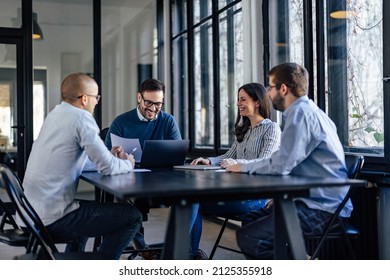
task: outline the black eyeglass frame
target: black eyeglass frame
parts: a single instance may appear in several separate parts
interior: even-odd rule
[[[150,100],[145,99],[143,95],[144,94],[140,94],[145,106],[148,107],[150,107],[154,105],[157,109],[161,109],[163,107],[164,103],[165,102],[154,102]]]
[[[101,98],[101,95],[97,94],[99,95],[93,95],[86,94],[82,95],[81,95],[77,97],[79,99],[85,95],[85,96],[95,97],[96,101],[99,102]]]
[[[268,85],[266,88],[267,93],[268,92],[272,90],[272,88],[276,88],[279,89],[280,87],[280,85],[276,85],[272,86]]]
[[[283,83],[279,85],[277,84],[272,86],[270,85],[267,86],[266,89],[267,92],[271,91],[272,88],[275,88],[280,89],[282,85],[284,85],[289,88],[291,88],[291,86],[287,84]]]

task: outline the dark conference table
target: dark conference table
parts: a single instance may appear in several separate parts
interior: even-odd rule
[[[248,174],[192,170],[157,169],[150,172],[135,172],[119,175],[105,176],[97,172],[83,172],[79,178],[113,195],[119,199],[138,198],[147,198],[151,205],[157,200],[160,204],[162,200],[172,206],[167,227],[164,246],[163,259],[189,259],[189,246],[183,246],[189,243],[189,228],[188,228],[191,204],[211,200],[224,201],[245,199],[266,198],[274,198],[275,224],[275,259],[307,259],[304,242],[293,199],[298,196],[308,196],[310,187],[334,187],[348,185],[355,187],[365,187],[368,183],[363,180],[305,177],[293,176],[252,175]],[[289,244],[290,254],[287,253],[286,244]]]

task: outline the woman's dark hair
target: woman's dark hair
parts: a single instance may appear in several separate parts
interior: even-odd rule
[[[238,89],[238,93],[243,90],[255,101],[259,101],[260,105],[258,111],[261,116],[265,118],[270,118],[270,101],[267,95],[266,88],[262,85],[258,83],[249,83],[242,86]],[[235,124],[235,128],[234,133],[238,142],[242,142],[246,133],[250,126],[250,122],[249,118],[245,116],[242,118],[238,112]]]

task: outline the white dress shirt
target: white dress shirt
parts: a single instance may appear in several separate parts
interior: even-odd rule
[[[93,116],[88,111],[77,108],[63,101],[49,113],[43,125],[38,138],[34,143],[28,162],[23,184],[26,196],[42,220],[45,225],[49,225],[79,207],[78,202],[74,200],[79,178],[88,157],[102,174],[107,175],[131,172],[132,168],[130,161],[114,157],[99,137],[99,129]]]

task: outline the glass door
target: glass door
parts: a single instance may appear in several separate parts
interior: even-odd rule
[[[17,171],[17,159],[18,131],[14,129],[17,122],[16,105],[17,107],[17,87],[16,46],[15,44],[0,44],[0,54],[3,53],[3,63],[0,64],[0,162],[5,164],[12,168],[15,171]]]

